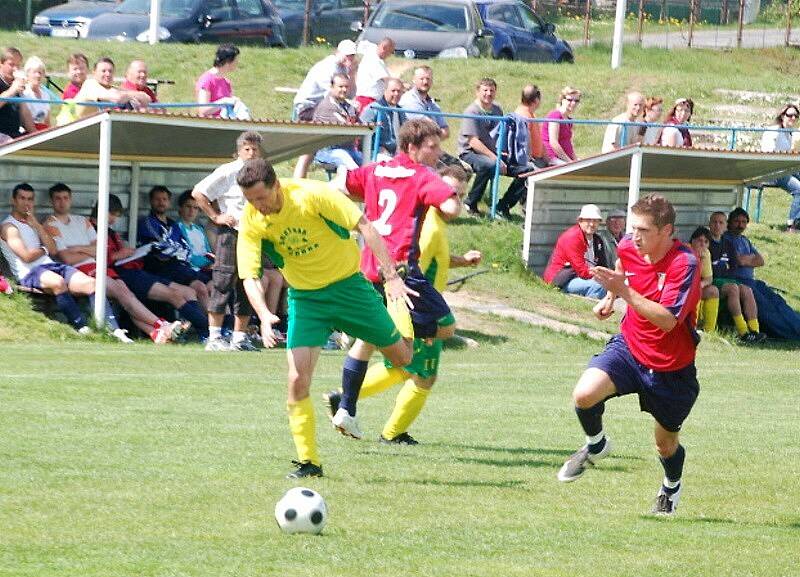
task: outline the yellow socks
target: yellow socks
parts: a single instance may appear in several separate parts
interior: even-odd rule
[[[759,322],[757,318],[753,319],[751,319],[747,320],[747,326],[751,332],[755,332],[756,333],[760,332],[760,327]]]
[[[702,315],[703,319],[703,328],[705,332],[712,332],[716,329],[719,305],[719,298],[709,298],[702,301],[703,313]]]
[[[298,461],[302,462],[309,461],[317,466],[322,465],[317,450],[315,424],[315,416],[313,406],[310,397],[306,398],[296,403],[287,403],[287,409],[290,429],[295,445],[298,457]]]
[[[409,374],[403,369],[394,367],[390,368],[386,367],[383,362],[379,362],[370,366],[367,372],[359,394],[359,400],[382,392],[391,387],[404,381],[408,378]]]
[[[733,316],[733,321],[737,332],[740,336],[748,333],[749,332],[747,324],[744,319],[743,315]]]
[[[394,409],[382,432],[383,437],[387,439],[393,439],[402,433],[405,433],[420,413],[431,390],[418,387],[413,381],[409,380],[400,391],[397,397]]]
[[[387,309],[399,332],[405,338],[414,339],[414,331],[410,312],[404,299],[387,299]]]

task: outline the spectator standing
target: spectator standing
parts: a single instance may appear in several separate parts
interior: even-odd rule
[[[471,167],[475,174],[474,180],[465,203],[469,214],[475,216],[483,216],[478,208],[478,204],[482,198],[487,185],[493,177],[497,158],[496,153],[497,144],[494,129],[499,124],[499,120],[484,120],[473,118],[465,118],[462,122],[458,140],[459,157]],[[464,114],[476,116],[491,116],[498,117],[503,115],[502,108],[494,103],[498,86],[493,78],[483,78],[476,86],[476,99],[464,110]],[[505,174],[506,169],[505,164],[501,162],[501,173]]]
[[[397,153],[397,141],[400,128],[406,121],[407,117],[404,112],[398,109],[397,111],[383,111],[380,116],[381,120],[380,124],[381,128],[379,145],[378,161],[388,160]],[[361,123],[375,123],[378,117],[378,112],[374,106],[397,108],[403,91],[403,82],[396,78],[390,78],[386,83],[386,87],[382,97],[378,100],[369,104],[361,113],[360,118]]]
[[[220,166],[196,185],[191,193],[200,208],[216,226],[215,260],[212,269],[212,282],[208,308],[209,338],[206,351],[250,351],[255,350],[247,335],[248,322],[253,311],[238,272],[236,254],[241,220],[246,201],[236,178],[245,161],[260,157],[262,138],[260,134],[251,131],[241,133],[236,141],[236,159]],[[234,326],[230,344],[222,337],[222,329],[226,310],[229,305],[234,317]]]
[[[640,141],[639,127],[635,126],[626,126],[622,123],[636,122],[641,120],[644,104],[645,104],[643,95],[638,92],[629,92],[626,98],[626,111],[614,117],[605,132],[601,151],[604,153],[609,152]],[[623,132],[625,136],[623,141]]]
[[[761,148],[763,152],[792,152],[792,132],[795,128],[800,110],[797,106],[790,104],[783,107],[775,119],[775,124],[770,127],[774,129],[762,133]],[[775,184],[789,193],[792,197],[787,221],[788,225],[787,232],[796,232],[800,229],[800,174],[788,174],[776,179]]]
[[[409,120],[415,118],[428,118],[437,123],[441,131],[441,137],[443,140],[449,138],[449,127],[445,117],[437,115],[432,116],[420,114],[415,114],[409,111],[424,111],[442,113],[441,109],[430,94],[430,90],[433,85],[433,72],[431,66],[423,65],[414,69],[412,81],[413,86],[402,95],[399,104],[406,112],[406,118]]]
[[[142,60],[137,59],[130,62],[125,74],[125,79],[119,87],[123,90],[145,93],[150,99],[150,103],[158,103],[157,96],[148,84],[148,69],[146,63]]]
[[[356,87],[356,108],[361,113],[369,104],[381,98],[384,93],[387,81],[391,78],[391,74],[386,63],[386,59],[393,54],[395,47],[395,42],[391,38],[385,37],[376,46],[372,47],[365,52],[359,65],[355,81]]]
[[[709,249],[712,239],[710,230],[703,226],[699,226],[692,234],[690,238],[690,245],[700,264],[701,278],[701,299],[698,305],[698,320],[702,319],[704,332],[712,332],[716,330],[719,305],[719,290],[713,283],[713,272],[711,256]]]
[[[550,165],[560,165],[577,159],[572,142],[573,124],[568,122],[549,122],[541,124],[543,145]],[[559,106],[547,114],[545,118],[557,120],[566,120],[571,119],[581,99],[582,94],[580,90],[568,86],[563,88],[560,94]]]
[[[663,112],[663,99],[659,97],[648,97],[644,106],[644,121],[647,123],[660,123]],[[648,126],[646,127],[641,127],[639,132],[641,137],[642,144],[649,145],[658,145],[661,140],[662,126]]]
[[[249,119],[249,112],[239,98],[234,96],[231,81],[227,78],[237,67],[240,50],[232,44],[221,44],[216,51],[213,66],[199,77],[195,85],[195,94],[198,103],[207,104],[214,104],[218,106],[207,106],[198,108],[198,114],[202,116]],[[229,112],[225,105],[233,106],[233,111]]]
[[[207,283],[211,280],[210,268],[213,262],[211,245],[203,227],[196,223],[199,209],[198,203],[192,196],[192,189],[183,192],[178,199],[178,212],[179,218],[176,223],[182,237],[190,250],[189,263],[195,271],[199,273],[199,277],[202,282]]]
[[[692,147],[692,138],[688,128],[679,128],[675,126],[668,126],[663,128],[661,138],[661,145],[673,147]],[[684,125],[690,121],[693,113],[694,104],[691,99],[682,98],[675,101],[675,103],[667,116],[666,124],[675,125],[679,126]]]
[[[46,78],[46,71],[44,62],[38,56],[33,56],[28,58],[25,64],[25,71],[27,82],[23,96],[33,99],[54,101],[55,97],[42,83]],[[50,127],[50,103],[26,103],[31,114],[36,130],[43,130]]]
[[[341,74],[335,74],[332,79],[328,94],[316,108],[313,118],[314,122],[333,124],[354,124],[358,122],[358,115],[355,108],[347,99],[347,93],[349,86],[349,79]],[[319,162],[333,164],[337,166],[343,165],[349,170],[353,170],[361,164],[363,159],[361,152],[357,150],[354,143],[332,146],[318,150],[314,158]]]
[[[87,57],[81,53],[73,53],[67,58],[68,74],[70,80],[62,94],[62,100],[73,99],[79,92],[89,73],[89,62]]]
[[[129,90],[121,90],[113,85],[115,66],[114,61],[107,57],[101,57],[95,65],[92,78],[88,78],[84,83],[75,98],[76,102],[108,102],[117,104],[121,108],[138,110],[147,107],[150,102],[150,97],[141,92]],[[78,106],[78,113],[82,117],[97,113],[99,109],[93,106]]]
[[[598,207],[591,203],[582,207],[576,224],[566,230],[559,236],[543,277],[547,283],[557,287],[567,293],[598,299],[605,297],[606,289],[593,278],[592,268],[597,266],[608,267],[605,256],[604,244],[597,230],[603,218]]]
[[[35,128],[30,111],[26,104],[0,101],[0,145],[20,136],[25,132],[35,132]],[[0,57],[0,97],[8,98],[19,97],[23,94],[25,86],[25,74],[20,68],[22,64],[22,54],[17,48],[9,47],[4,49]]]

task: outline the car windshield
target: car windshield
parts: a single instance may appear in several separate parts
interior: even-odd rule
[[[305,0],[273,0],[273,3],[277,8],[285,10],[305,10]]]
[[[196,6],[196,2],[192,0],[161,0],[161,16],[178,17],[187,17],[191,15]],[[149,14],[151,2],[150,0],[126,0],[120,4],[116,10],[117,13],[140,14]]]
[[[370,24],[372,28],[429,31],[460,32],[468,30],[468,21],[467,6],[459,4],[428,2],[418,4],[396,3],[389,1],[383,1]]]

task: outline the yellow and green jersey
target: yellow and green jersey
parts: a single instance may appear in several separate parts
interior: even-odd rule
[[[437,291],[442,292],[446,289],[450,264],[449,242],[447,236],[447,224],[436,207],[429,207],[420,234],[419,242],[420,252],[419,264],[421,270]]]
[[[326,182],[302,179],[280,179],[284,205],[277,214],[263,215],[248,202],[244,207],[237,245],[237,262],[239,276],[243,279],[261,277],[261,256],[263,250],[281,271],[291,287],[301,290],[319,289],[356,274],[359,270],[360,250],[350,233],[356,226],[362,215],[357,206]]]

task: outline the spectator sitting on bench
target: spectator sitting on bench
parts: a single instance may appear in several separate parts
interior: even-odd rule
[[[148,69],[146,63],[142,60],[137,59],[130,62],[125,74],[125,79],[119,87],[123,90],[133,91],[143,93],[149,98],[151,103],[158,103],[157,94],[148,86]],[[165,109],[155,109],[152,111],[163,113]]]
[[[765,131],[762,135],[761,148],[763,152],[792,152],[792,134],[790,130],[795,129],[800,109],[792,103],[783,107],[775,119],[775,125],[771,126],[776,130]],[[800,174],[788,174],[775,179],[775,186],[782,188],[792,196],[792,200],[788,215],[787,224],[788,222],[787,232],[798,232],[800,228]]]
[[[69,82],[62,93],[62,100],[74,99],[79,92],[88,75],[89,69],[89,60],[83,53],[72,53],[67,60]]]
[[[23,96],[32,99],[52,101],[56,99],[47,87],[42,84],[46,82],[46,71],[44,62],[38,56],[32,56],[27,59],[24,67],[26,75],[27,81]],[[42,102],[40,103],[27,103],[28,108],[32,116],[35,128],[38,130],[44,130],[50,127],[51,120],[50,109],[51,104]]]
[[[644,96],[640,93],[635,91],[627,94],[626,99],[626,111],[612,118],[612,122],[607,126],[604,136],[601,152],[606,153],[623,147],[641,141],[641,137],[639,127],[635,126],[627,126],[622,123],[641,121],[644,104]],[[621,138],[624,131],[625,139]]]
[[[398,108],[398,111],[383,111],[380,116],[381,120],[380,124],[381,130],[380,134],[379,151],[377,157],[377,161],[390,160],[397,152],[397,136],[401,127],[406,121],[406,114],[400,110],[398,105],[404,90],[403,82],[396,78],[391,78],[386,81],[385,89],[382,97],[370,104],[361,112],[360,119],[362,123],[376,123],[379,114],[375,106]]]
[[[52,237],[56,245],[58,260],[74,267],[91,277],[96,278],[96,232],[90,221],[81,215],[71,214],[72,204],[72,191],[65,183],[57,183],[49,188],[50,200],[55,213],[45,220],[45,229]],[[108,296],[119,303],[127,312],[134,324],[155,342],[160,344],[172,340],[173,326],[153,314],[128,288],[113,269],[109,266],[106,271],[106,283]]]
[[[29,183],[20,183],[13,188],[11,199],[12,212],[0,223],[0,244],[3,254],[20,286],[54,296],[56,304],[71,325],[81,334],[88,334],[92,332],[74,296],[88,296],[94,310],[95,280],[71,266],[56,262],[49,256],[58,252],[53,239],[34,215],[35,191]],[[106,321],[113,336],[122,342],[132,342],[118,325],[110,305],[105,302]]]
[[[347,99],[347,94],[350,84],[349,77],[336,73],[332,78],[329,92],[316,108],[313,118],[314,122],[333,124],[354,124],[358,122],[358,118],[355,108]],[[355,148],[355,143],[327,147],[319,150],[314,157],[317,162],[325,164],[343,165],[349,170],[354,170],[361,165],[363,158],[361,152]]]
[[[213,253],[208,237],[204,228],[196,223],[200,208],[197,202],[192,196],[192,189],[187,189],[178,197],[178,209],[179,219],[175,224],[180,232],[183,239],[190,250],[188,262],[199,275],[200,280],[207,283],[211,280],[211,266],[214,262]]]
[[[703,321],[702,327],[704,332],[710,333],[716,330],[719,305],[719,289],[713,285],[713,269],[709,249],[712,239],[709,229],[701,225],[692,234],[690,238],[690,245],[697,258],[701,268],[701,299],[698,303],[697,317]]]
[[[133,110],[145,109],[151,102],[150,97],[143,92],[119,89],[113,85],[115,66],[113,60],[107,57],[102,57],[96,62],[93,73],[93,77],[86,79],[75,98],[76,102],[104,102],[117,104],[119,108],[125,108]],[[85,117],[96,113],[103,109],[93,106],[78,106],[78,117]]]
[[[675,101],[674,105],[667,115],[666,124],[676,126],[667,126],[662,129],[660,145],[672,147],[692,147],[692,138],[688,128],[678,128],[677,126],[685,125],[690,121],[693,113],[694,103],[691,99],[686,98],[682,98]]]

